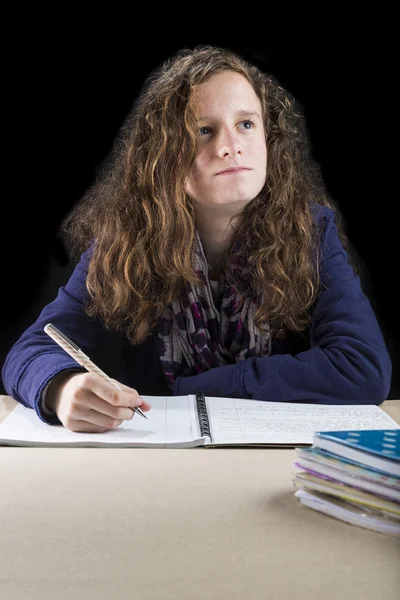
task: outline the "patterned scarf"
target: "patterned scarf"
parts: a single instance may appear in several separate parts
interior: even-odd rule
[[[216,308],[208,273],[209,267],[199,233],[196,231],[194,259],[194,270],[204,284],[199,287],[187,282],[182,297],[179,301],[175,301],[166,307],[158,322],[157,331],[157,338],[161,364],[167,385],[173,391],[175,377],[184,377],[199,374],[212,368],[234,363],[248,358],[269,356],[271,349],[269,325],[265,324],[266,332],[260,331],[253,322],[258,300],[258,295],[252,292],[248,283],[249,269],[241,262],[231,260],[225,272],[229,275],[221,274],[219,282],[219,290],[223,290],[220,310]],[[247,298],[238,293],[235,282],[240,283],[240,289],[247,289]]]

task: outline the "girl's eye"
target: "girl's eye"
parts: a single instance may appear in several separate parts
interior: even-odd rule
[[[244,129],[249,130],[250,130],[255,127],[255,122],[249,119],[247,119],[239,123],[242,125]],[[211,132],[211,128],[207,126],[201,126],[199,130],[200,136],[202,136],[206,135]]]
[[[255,124],[254,121],[248,119],[244,121],[243,120],[241,124],[244,125],[250,125],[247,127],[244,128],[246,129],[251,129],[253,128]]]
[[[205,130],[211,130],[209,129],[211,128],[204,126],[199,129],[200,135],[204,135],[208,132]]]

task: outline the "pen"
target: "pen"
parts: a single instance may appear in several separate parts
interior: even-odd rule
[[[60,330],[50,323],[48,323],[44,328],[45,332],[64,350],[78,363],[90,372],[98,375],[107,381],[109,381],[113,386],[122,391],[121,387],[105,373],[90,360],[88,356],[83,353],[79,347],[75,344],[64,334]],[[142,416],[147,419],[146,415],[142,411],[139,407],[135,407],[133,410]]]

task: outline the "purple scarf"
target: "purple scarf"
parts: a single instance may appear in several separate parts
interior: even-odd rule
[[[248,270],[245,265],[231,261],[226,269],[230,276],[221,273],[218,290],[223,290],[220,311],[216,307],[208,274],[209,267],[200,236],[197,230],[196,237],[194,259],[194,270],[204,283],[199,287],[186,282],[182,299],[167,306],[158,322],[158,344],[161,364],[167,384],[172,391],[175,378],[179,376],[185,377],[198,374],[213,368],[234,363],[248,358],[269,356],[271,349],[271,342],[268,323],[268,332],[261,332],[254,324],[254,317],[257,304],[257,294],[253,293],[248,284]],[[245,299],[235,288],[235,281],[239,281],[249,291]]]

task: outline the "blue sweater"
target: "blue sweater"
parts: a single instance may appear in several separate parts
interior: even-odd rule
[[[390,389],[391,361],[375,315],[369,301],[361,289],[360,281],[349,264],[347,255],[340,242],[332,209],[318,207],[317,221],[322,225],[322,259],[320,267],[322,290],[313,308],[313,325],[300,335],[291,334],[281,342],[273,342],[270,356],[243,360],[237,363],[214,368],[198,375],[176,378],[173,395],[183,395],[201,392],[211,396],[236,397],[273,401],[314,402],[324,404],[379,404],[386,399]],[[50,321],[68,336],[95,362],[99,347],[107,348],[111,335],[99,320],[90,318],[84,313],[83,304],[86,294],[85,280],[90,257],[88,249],[82,256],[68,282],[59,289],[57,297],[43,309],[35,323],[27,329],[9,351],[2,372],[4,385],[8,394],[25,406],[32,407],[44,422],[59,423],[58,419],[44,413],[41,407],[41,395],[48,383],[63,370],[80,369],[78,364],[55,343],[42,329]],[[172,395],[164,381],[160,363],[154,342],[156,333],[152,333],[143,344],[132,346],[125,337],[121,337],[118,374],[120,381],[134,388],[142,395]]]

